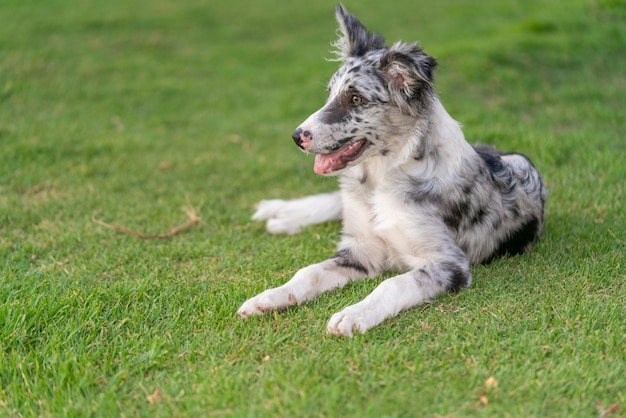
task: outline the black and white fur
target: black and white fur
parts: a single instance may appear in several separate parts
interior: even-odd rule
[[[327,103],[306,120],[292,135],[296,143],[304,152],[316,154],[314,172],[326,175],[339,175],[340,192],[313,196],[289,201],[273,200],[261,202],[253,219],[266,220],[269,232],[297,233],[302,226],[337,219],[343,219],[342,237],[334,257],[299,270],[291,280],[279,287],[267,290],[245,302],[237,312],[245,318],[309,301],[323,292],[344,286],[349,282],[377,276],[387,270],[401,273],[384,281],[365,299],[333,315],[327,326],[328,333],[346,336],[361,333],[402,311],[431,300],[442,293],[454,291],[471,285],[470,263],[483,263],[503,255],[524,253],[537,240],[543,230],[546,193],[541,177],[528,158],[520,154],[500,152],[488,146],[470,146],[465,140],[459,124],[448,115],[433,89],[433,77],[436,61],[416,44],[399,42],[387,47],[382,36],[371,33],[339,4],[336,10],[342,35],[335,45],[342,65],[329,82]]]

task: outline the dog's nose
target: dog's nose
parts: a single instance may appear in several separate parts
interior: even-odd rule
[[[306,131],[301,128],[298,128],[293,132],[292,137],[297,146],[304,150],[305,146],[305,142],[307,143],[311,140],[311,135],[310,131]]]
[[[292,137],[294,141],[298,147],[302,148],[302,141],[300,136],[303,131],[302,128],[298,128],[293,132]]]

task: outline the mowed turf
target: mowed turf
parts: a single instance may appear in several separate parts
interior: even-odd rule
[[[247,297],[288,280],[298,268],[332,255],[341,230],[338,223],[309,227],[297,236],[269,236],[262,225],[250,221],[254,203],[263,198],[288,198],[335,189],[335,180],[312,174],[313,159],[302,154],[288,137],[294,128],[325,101],[325,84],[338,64],[327,60],[336,29],[333,2],[144,0],[126,1],[5,0],[0,8],[0,416],[404,416],[619,417],[626,411],[626,198],[626,4],[620,0],[536,0],[345,2],[347,8],[388,40],[417,41],[438,60],[437,89],[446,109],[463,124],[467,139],[527,154],[541,171],[550,190],[545,234],[530,253],[472,268],[473,287],[406,312],[351,340],[326,335],[325,324],[333,313],[367,296],[385,277],[349,285],[298,308],[243,321],[234,312]],[[168,239],[142,239],[107,229],[93,219],[149,234],[161,234],[189,220],[181,207],[193,206],[203,221]]]

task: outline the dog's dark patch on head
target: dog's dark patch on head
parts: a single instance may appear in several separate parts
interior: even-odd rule
[[[367,174],[363,174],[359,180],[360,184],[365,184],[367,182],[368,178]]]
[[[338,97],[331,101],[328,105],[322,115],[321,118],[322,123],[329,124],[329,125],[341,123],[349,120],[352,115],[351,110],[353,109],[342,97]]]
[[[368,73],[372,79],[368,84],[369,87],[374,89],[378,94],[382,96],[384,94],[389,95],[386,87],[387,83],[383,75],[377,70],[372,69]],[[388,103],[388,100],[383,100],[381,96],[379,99],[381,103]]]
[[[433,73],[437,61],[427,54],[416,44],[395,44],[382,57],[380,61],[380,69],[387,83],[391,99],[404,113],[414,116],[419,116],[424,114],[436,96],[432,85]]]
[[[357,128],[355,128],[350,131],[351,134],[356,134],[354,133],[358,132],[359,129]]]
[[[390,151],[389,149],[385,148],[381,150],[380,153],[381,156],[386,156]]]
[[[337,6],[337,17],[340,22],[342,31],[345,39],[342,45],[343,49],[337,53],[344,59],[351,57],[361,57],[371,51],[384,48],[384,37],[380,35],[369,32],[361,22],[355,17],[350,14],[339,3]]]

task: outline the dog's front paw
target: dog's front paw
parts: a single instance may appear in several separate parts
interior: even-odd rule
[[[327,325],[327,330],[329,333],[341,336],[352,337],[355,332],[363,334],[374,325],[370,323],[367,310],[357,305],[352,305],[333,315]]]
[[[261,315],[265,312],[271,310],[282,310],[297,303],[296,296],[285,289],[279,288],[267,290],[243,303],[237,312],[240,317],[244,318],[248,318],[255,315]]]

